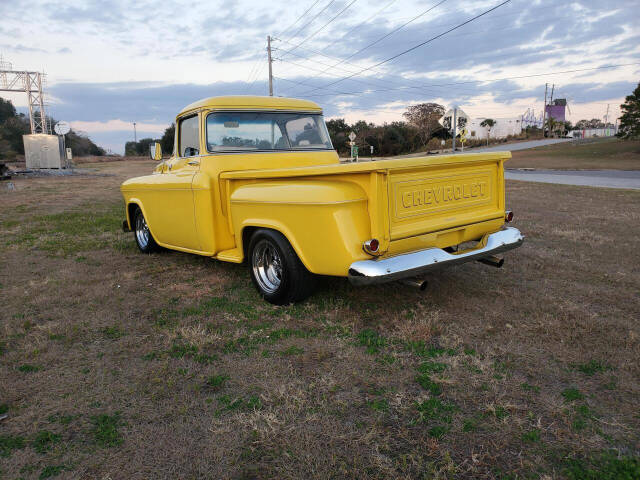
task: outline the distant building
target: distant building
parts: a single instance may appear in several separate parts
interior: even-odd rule
[[[522,116],[507,118],[494,118],[495,124],[491,129],[490,134],[490,138],[505,138],[510,135],[519,135],[522,131]],[[466,126],[468,132],[468,138],[476,140],[479,139],[486,139],[488,128],[480,126],[480,125],[485,118],[470,119]]]

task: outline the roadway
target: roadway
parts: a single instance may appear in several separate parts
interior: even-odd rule
[[[570,138],[561,138],[559,139],[546,139],[509,143],[485,147],[476,147],[469,150],[469,153],[484,152],[494,152],[511,151],[522,150],[559,143],[562,143],[574,140]],[[459,147],[458,143],[457,147]]]
[[[636,189],[640,190],[640,171],[602,170],[537,170],[505,169],[505,178],[509,180],[515,180],[583,186],[625,189]]]

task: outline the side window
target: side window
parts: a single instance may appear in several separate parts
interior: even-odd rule
[[[179,151],[180,157],[187,157],[194,156],[199,154],[199,130],[198,115],[193,116],[182,119],[179,124]]]

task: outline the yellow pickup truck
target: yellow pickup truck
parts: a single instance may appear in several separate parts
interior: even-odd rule
[[[126,180],[120,187],[127,207],[123,229],[132,230],[139,249],[144,253],[163,247],[237,263],[247,262],[252,280],[262,297],[275,305],[300,301],[312,293],[315,275],[347,277],[354,285],[368,285],[416,277],[430,270],[473,260],[501,267],[502,260],[494,255],[520,246],[524,237],[516,228],[504,226],[514,215],[506,209],[503,165],[511,153],[487,153],[447,155],[350,163],[342,163],[333,147],[319,106],[311,101],[273,97],[232,96],[203,99],[186,107],[177,115],[174,154],[164,161],[159,143],[151,146],[151,155],[158,163],[151,175]]]

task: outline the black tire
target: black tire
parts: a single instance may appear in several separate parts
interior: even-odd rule
[[[151,253],[158,250],[159,246],[154,239],[146,223],[146,220],[140,208],[136,207],[133,215],[132,224],[132,229],[137,246],[142,253]]]
[[[248,264],[251,277],[254,284],[260,295],[267,301],[276,305],[286,305],[302,301],[313,293],[315,285],[315,276],[307,270],[284,235],[277,231],[266,229],[260,229],[253,234],[250,241],[248,251]]]

